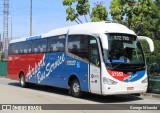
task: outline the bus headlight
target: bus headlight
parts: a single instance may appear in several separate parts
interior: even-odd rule
[[[117,82],[105,77],[103,79],[103,83],[105,84],[112,85],[116,85],[117,83]]]
[[[147,83],[148,82],[148,78],[146,77],[145,79],[140,82],[144,83]]]

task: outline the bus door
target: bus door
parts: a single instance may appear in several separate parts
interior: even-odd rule
[[[93,93],[97,94],[101,94],[101,90],[100,86],[101,88],[100,82],[101,78],[100,73],[101,75],[100,69],[101,71],[100,66],[100,57],[98,45],[97,40],[95,38],[91,38],[89,42],[89,57],[90,61],[89,66],[89,74],[90,88],[90,92]]]

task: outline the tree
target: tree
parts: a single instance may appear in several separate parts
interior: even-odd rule
[[[105,6],[103,6],[103,2],[99,2],[95,3],[95,7],[92,9],[91,16],[90,13],[90,7],[89,0],[63,0],[63,4],[64,6],[68,6],[68,8],[66,10],[67,15],[66,20],[69,21],[69,20],[72,21],[76,21],[78,24],[83,22],[79,19],[80,16],[84,16],[86,21],[87,23],[88,21],[86,17],[86,15],[90,15],[88,16],[90,17],[92,21],[98,21],[107,20],[108,13]],[[73,8],[74,5],[72,4],[76,4],[76,8]]]
[[[156,18],[155,27],[156,28],[155,37],[158,39],[160,39],[160,0],[155,0],[155,6],[156,4],[155,11],[156,9],[155,14]]]
[[[105,6],[103,6],[103,2],[99,2],[101,3],[98,2],[96,3],[95,4],[96,8],[95,6],[92,10],[91,16],[92,22],[100,21],[107,20],[108,13]]]
[[[78,0],[78,5],[77,3],[76,9],[79,15],[83,16],[83,14],[87,23],[88,21],[86,17],[87,13],[88,15],[90,11],[90,5],[88,0]]]
[[[117,20],[118,22],[122,22],[124,15],[125,15],[124,6],[126,4],[125,0],[112,0],[110,7],[110,13],[112,17],[113,20]]]
[[[143,35],[153,38],[155,37],[154,33],[156,30],[156,26],[155,28],[156,24],[157,19],[156,21],[157,16],[156,11],[157,13],[157,9],[154,7],[156,7],[154,3],[151,7],[152,7],[153,13],[150,15],[146,15],[148,16],[144,17],[143,26],[142,32],[138,34]]]
[[[152,13],[148,15],[145,16],[143,20],[143,25],[142,30],[137,34],[141,35],[144,35],[149,37],[152,38],[160,39],[160,23],[159,25],[160,21],[160,0],[155,0],[153,4],[151,4]]]
[[[0,61],[3,61],[4,59],[4,53],[0,51]]]
[[[86,15],[90,12],[89,9],[90,9],[90,5],[88,0],[63,0],[63,4],[64,6],[68,6],[68,8],[66,10],[67,15],[66,20],[69,21],[69,20],[72,21],[76,21],[78,23],[82,23],[82,22],[79,18],[79,16],[84,16],[86,21],[87,21]],[[76,11],[73,7],[73,3],[77,3],[76,7]]]
[[[110,12],[113,19],[114,20],[116,20],[122,23],[124,21],[125,21],[127,26],[132,29],[138,34],[141,33],[138,31],[141,31],[144,23],[142,22],[144,22],[144,18],[148,15],[152,14],[153,13],[152,10],[151,5],[153,4],[153,0],[112,0],[110,8],[111,10],[111,12]]]

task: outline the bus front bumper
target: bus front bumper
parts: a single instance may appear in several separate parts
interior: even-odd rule
[[[147,90],[148,84],[147,83],[143,83],[135,84],[137,83],[133,84],[128,84],[114,85],[103,85],[102,90],[102,95],[112,95],[127,94],[136,94],[145,93]]]

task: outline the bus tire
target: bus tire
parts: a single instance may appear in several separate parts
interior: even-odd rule
[[[71,84],[71,92],[72,96],[76,97],[80,98],[78,97],[82,97],[82,92],[81,91],[80,84],[77,78],[73,79],[73,80]]]
[[[24,88],[28,85],[27,84],[25,81],[25,78],[23,73],[20,74],[19,82],[21,87]]]

